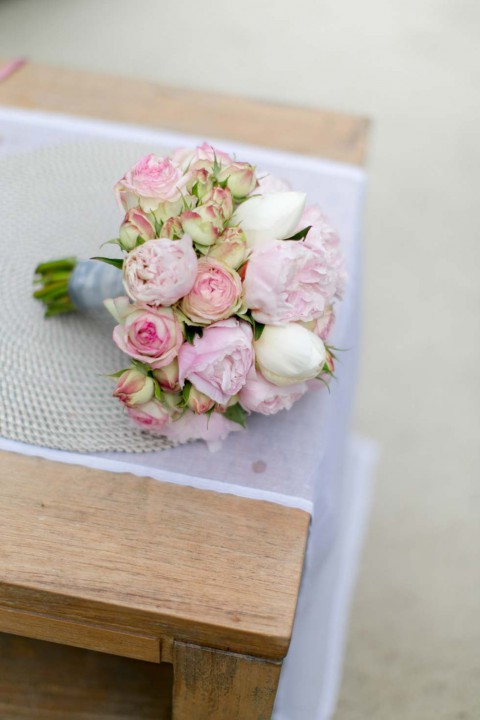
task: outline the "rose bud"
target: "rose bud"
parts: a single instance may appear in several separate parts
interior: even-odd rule
[[[136,247],[138,238],[144,241],[147,241],[155,238],[155,228],[146,213],[139,208],[132,208],[127,212],[123,221],[120,227],[119,236],[122,249],[128,252]]]
[[[173,163],[177,165],[185,172],[194,164],[199,161],[209,161],[213,165],[214,161],[221,165],[227,165],[233,162],[233,158],[225,152],[213,147],[206,142],[193,149],[190,148],[177,148],[172,154],[171,158]]]
[[[335,369],[335,365],[334,358],[331,352],[327,349],[326,352],[326,358],[323,370],[324,370],[325,373],[329,374],[333,374]]]
[[[317,377],[322,371],[326,361],[326,349],[321,339],[302,325],[295,323],[279,326],[265,326],[261,336],[254,344],[257,365],[265,378],[270,382],[279,386],[295,384]]]
[[[114,390],[113,395],[121,400],[127,407],[131,407],[146,403],[151,400],[154,394],[154,384],[153,379],[136,369],[132,368],[124,372],[120,377]]]
[[[232,193],[235,198],[242,198],[247,196],[257,185],[257,180],[254,166],[244,162],[235,162],[222,169],[218,174],[217,178],[220,183],[225,183]]]
[[[215,404],[214,400],[198,390],[192,384],[188,398],[187,404],[188,408],[197,414],[203,414],[207,412],[213,408]]]
[[[189,177],[188,186],[194,195],[201,200],[204,200],[205,196],[213,189],[214,176],[213,175],[213,162],[206,160],[198,160],[190,166],[187,173]]]
[[[216,244],[209,249],[208,257],[217,259],[233,269],[239,268],[246,260],[249,254],[249,251],[243,231],[236,227],[232,227],[225,230],[218,240]]]
[[[152,433],[161,435],[163,430],[169,425],[172,419],[170,412],[164,407],[160,401],[153,399],[145,403],[131,408],[127,406],[127,411],[128,415],[132,421],[143,429],[147,430]]]
[[[211,189],[203,199],[203,203],[213,203],[218,206],[225,221],[229,220],[233,211],[233,200],[231,191],[227,188],[217,187]]]
[[[177,391],[180,389],[179,382],[179,376],[178,361],[176,357],[169,365],[153,370],[153,374],[163,390],[170,391]]]
[[[219,261],[207,256],[198,261],[197,275],[191,290],[181,301],[181,309],[185,316],[197,325],[207,325],[227,318],[233,315],[240,309],[242,302],[242,284],[239,275],[231,268]]]
[[[215,243],[223,231],[224,221],[221,211],[216,204],[211,203],[199,206],[194,210],[185,211],[180,217],[184,232],[188,234],[192,239],[196,243],[203,246],[209,246]]]
[[[182,399],[182,394],[179,392],[164,392],[162,399],[164,406],[166,406],[171,416],[172,420],[176,420],[182,415],[183,411],[183,407],[181,405]]]
[[[178,216],[168,218],[163,225],[160,234],[160,238],[168,238],[172,240],[180,239],[184,235],[182,225]]]

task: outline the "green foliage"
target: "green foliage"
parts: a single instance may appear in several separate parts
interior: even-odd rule
[[[246,426],[246,414],[244,410],[239,403],[228,407],[224,413],[224,416],[230,420],[239,424],[245,428]]]

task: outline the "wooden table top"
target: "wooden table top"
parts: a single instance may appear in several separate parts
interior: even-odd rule
[[[12,454],[0,453],[0,631],[12,632],[19,614],[70,620],[144,635],[147,649],[149,637],[170,636],[180,640],[280,660],[288,651],[310,518],[307,513],[278,505],[179,486],[130,475],[121,475]],[[67,113],[147,125],[312,154],[359,165],[365,161],[367,120],[331,112],[269,104],[252,100],[158,86],[151,83],[28,64],[0,85],[0,105]]]

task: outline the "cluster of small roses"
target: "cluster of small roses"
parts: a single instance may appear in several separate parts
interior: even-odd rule
[[[334,371],[333,355],[326,341],[334,320],[333,302],[341,296],[345,275],[338,239],[315,206],[305,208],[305,194],[291,191],[284,182],[268,174],[258,177],[253,165],[235,160],[227,154],[204,144],[192,150],[179,149],[166,159],[151,154],[137,162],[114,187],[117,198],[126,213],[117,242],[127,255],[121,263],[126,296],[105,302],[118,323],[113,332],[114,343],[132,359],[132,367],[115,374],[119,379],[114,393],[125,405],[129,416],[145,429],[182,441],[197,437],[214,441],[245,422],[245,412],[258,412],[269,415],[291,407],[308,389],[307,380],[328,378]]]

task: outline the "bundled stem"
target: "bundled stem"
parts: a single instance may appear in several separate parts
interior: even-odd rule
[[[70,298],[68,292],[68,284],[72,273],[77,263],[76,258],[70,257],[41,263],[36,267],[34,283],[40,287],[33,292],[33,297],[41,301],[45,306],[45,317],[50,317],[69,312],[75,311],[75,307]]]

